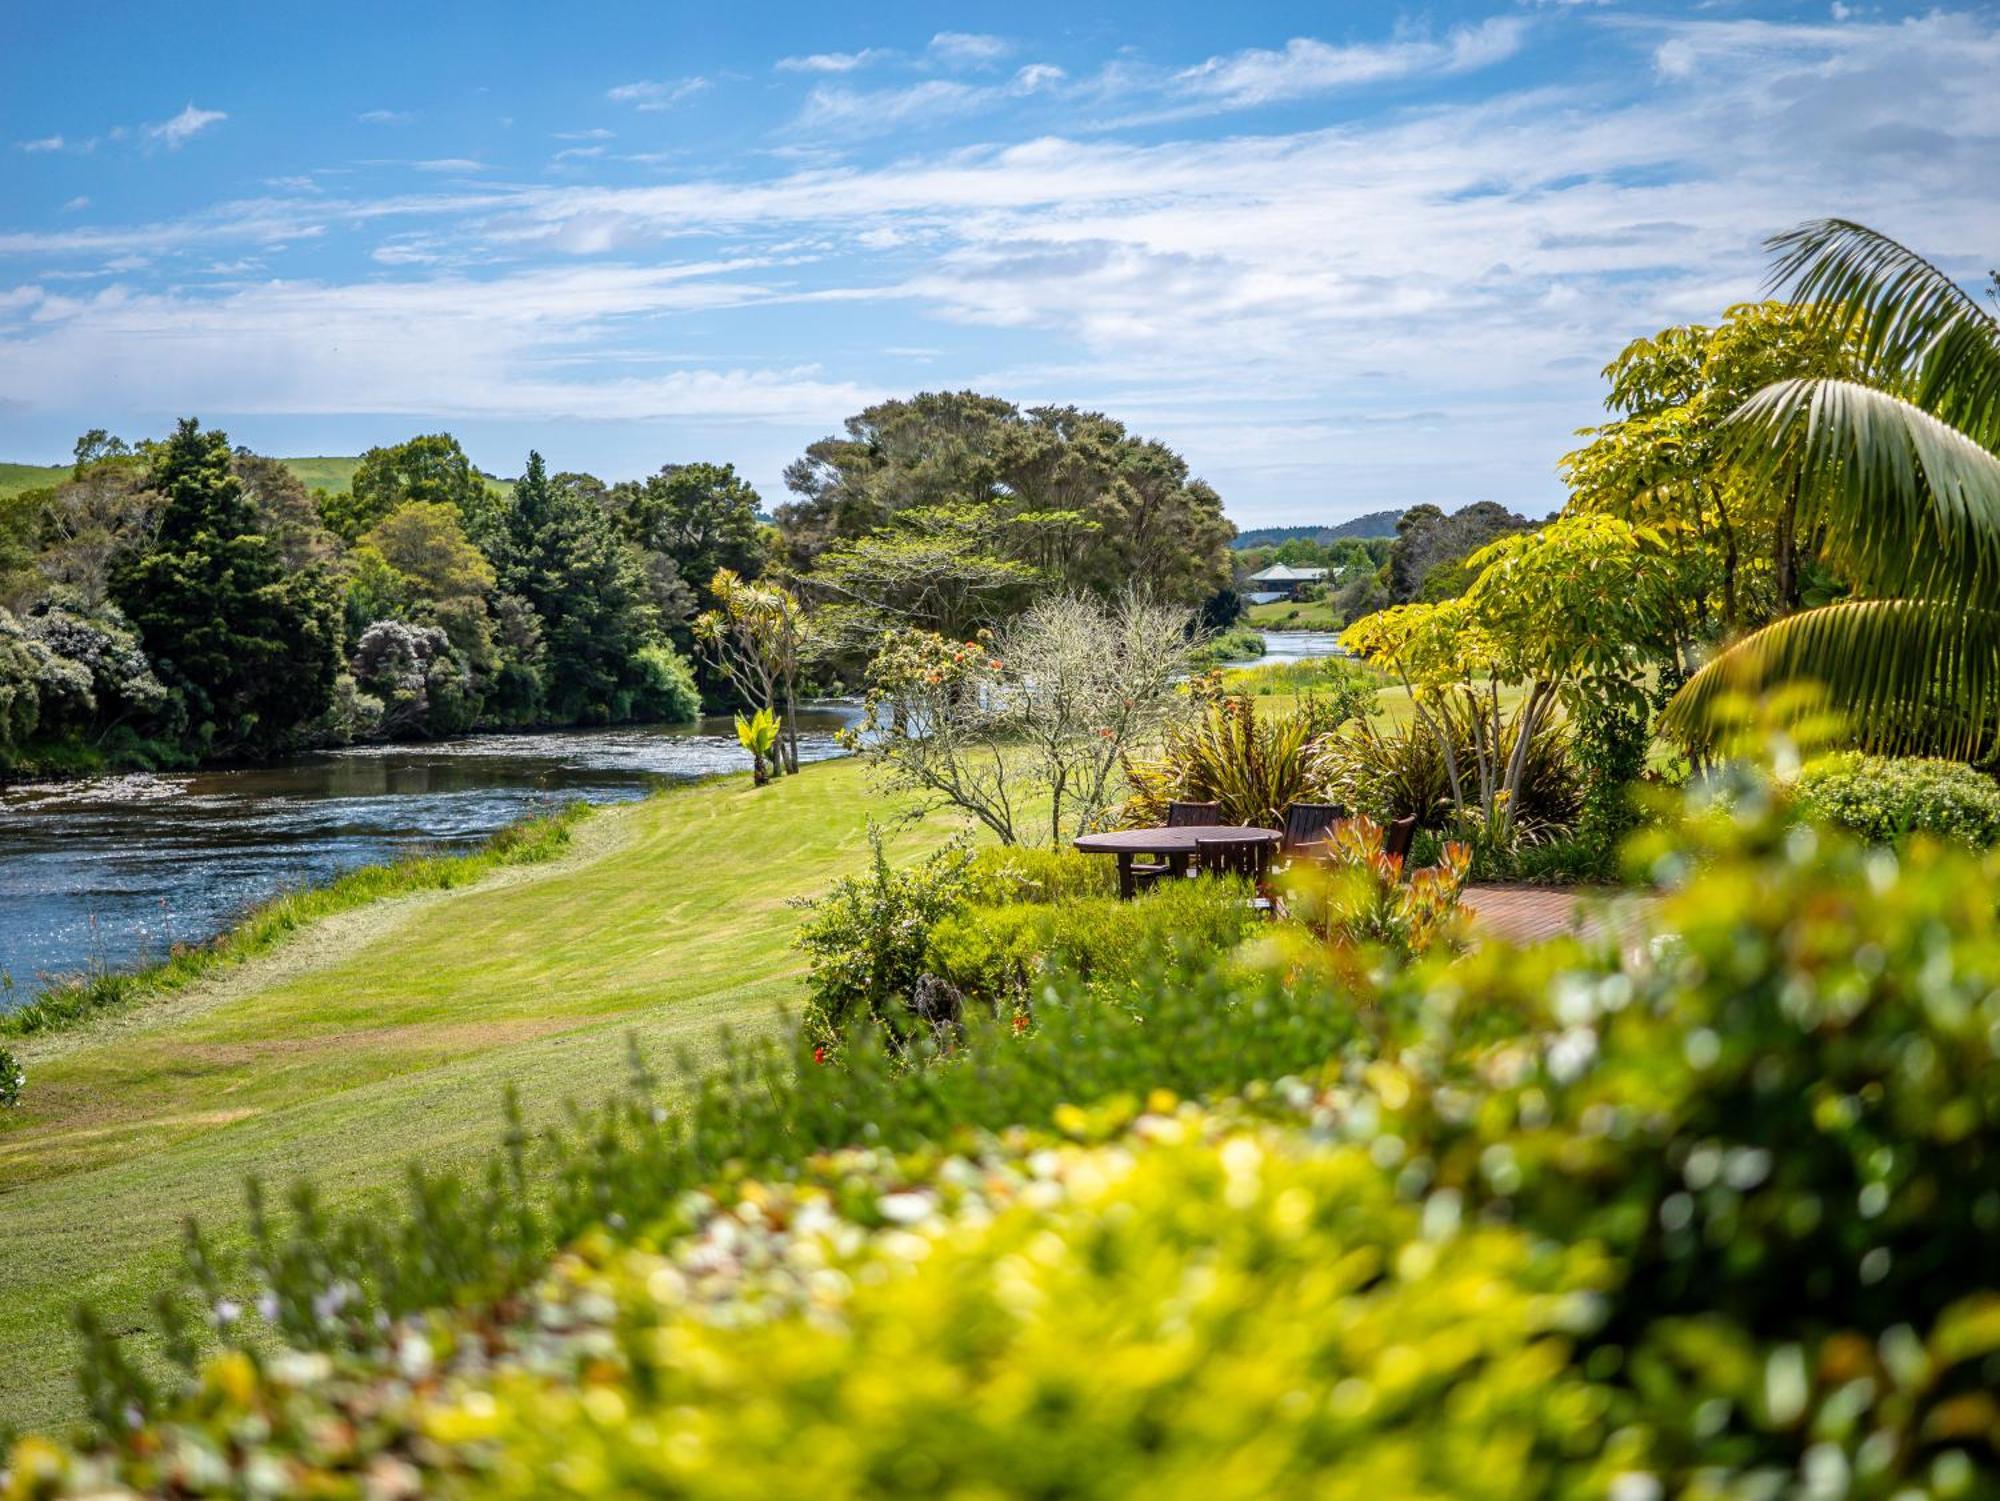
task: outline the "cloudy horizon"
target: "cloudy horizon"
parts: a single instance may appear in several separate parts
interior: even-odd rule
[[[674,461],[734,461],[776,505],[784,463],[869,401],[940,387],[1099,408],[1183,452],[1242,526],[1335,521],[1385,507],[1491,499],[1538,515],[1561,503],[1554,463],[1601,410],[1600,369],[1626,340],[1760,294],[1765,236],[1824,214],[1874,223],[1977,287],[2000,257],[2000,198],[1987,186],[2000,126],[2000,15],[1986,5],[1934,11],[1735,5],[1690,10],[1605,4],[1402,11],[1270,6],[1168,21],[1140,8],[1009,10],[1007,24],[939,25],[933,6],[843,16],[788,7],[693,27],[634,5],[557,18],[524,9],[488,36],[425,18],[386,59],[372,10],[302,24],[247,12],[233,46],[134,7],[119,58],[80,73],[44,69],[0,104],[0,459],[54,463],[86,426],[145,436],[189,412],[266,453],[348,452],[447,426],[485,469],[511,475],[533,445],[556,467],[626,478]],[[25,22],[24,55],[75,53],[91,20],[50,15]]]

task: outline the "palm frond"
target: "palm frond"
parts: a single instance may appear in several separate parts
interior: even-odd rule
[[[1902,384],[1919,407],[1962,429],[1989,448],[2000,446],[2000,323],[1967,291],[1931,262],[1889,237],[1850,220],[1825,219],[1804,224],[1766,242],[1776,254],[1770,285],[1796,303],[1814,306],[1829,325],[1855,339],[1870,375]]]
[[[1977,602],[2000,597],[2000,459],[1949,425],[1899,397],[1846,380],[1791,380],[1765,387],[1730,416],[1730,453],[1752,483],[1799,486],[1801,523],[1826,525],[1828,558],[1867,595],[1899,594]]]
[[[1733,698],[1765,696],[1785,684],[1815,683],[1844,717],[1846,737],[1863,748],[1889,754],[1925,753],[1960,759],[1982,759],[1994,750],[2000,713],[2000,611],[1926,599],[1852,600],[1799,613],[1764,627],[1709,662],[1683,685],[1663,714],[1662,731],[1689,744],[1711,744]]]

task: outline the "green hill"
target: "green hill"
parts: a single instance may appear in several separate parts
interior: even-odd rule
[[[0,462],[0,499],[57,483],[68,475],[70,465],[43,466]]]
[[[360,462],[359,456],[314,456],[281,459],[309,490],[341,491],[347,489]],[[70,465],[39,465],[0,463],[0,498],[59,483],[70,474]],[[515,481],[488,475],[488,482],[505,496],[512,493]]]
[[[1238,549],[1279,544],[1292,539],[1305,539],[1322,545],[1342,539],[1370,539],[1393,538],[1397,535],[1397,523],[1403,513],[1399,510],[1382,510],[1329,526],[1304,525],[1258,528],[1240,532],[1232,545]]]

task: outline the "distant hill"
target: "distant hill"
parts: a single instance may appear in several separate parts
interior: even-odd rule
[[[281,459],[309,490],[343,491],[347,489],[360,462],[359,456],[314,456]],[[66,464],[46,466],[0,463],[0,498],[59,483],[69,476],[72,467]],[[515,481],[486,475],[488,482],[503,494],[512,494]]]
[[[69,474],[69,465],[43,466],[0,462],[0,498],[57,483]]]
[[[1237,549],[1277,545],[1289,540],[1301,539],[1323,544],[1342,539],[1359,539],[1394,538],[1397,534],[1396,525],[1402,514],[1402,510],[1385,510],[1367,514],[1333,526],[1294,526],[1258,528],[1240,532],[1232,545]]]

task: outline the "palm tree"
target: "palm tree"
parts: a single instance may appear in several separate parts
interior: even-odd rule
[[[1664,728],[1697,744],[1710,738],[1726,698],[1795,680],[1821,684],[1855,742],[1872,750],[1980,759],[2000,748],[2000,368],[2000,322],[1941,270],[1894,240],[1856,223],[1830,218],[1775,236],[1773,286],[1847,335],[1871,381],[1809,379],[1778,382],[1759,391],[1734,414],[1735,456],[1755,482],[1791,487],[1799,505],[1800,536],[1820,532],[1825,559],[1853,585],[1853,597],[1781,618],[1732,645],[1690,678],[1667,707]]]

